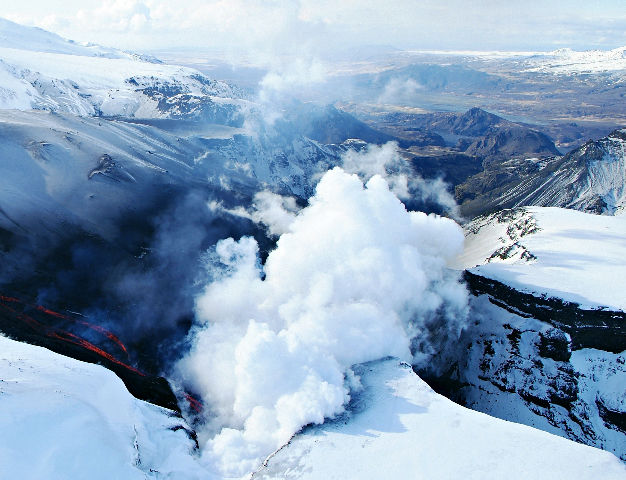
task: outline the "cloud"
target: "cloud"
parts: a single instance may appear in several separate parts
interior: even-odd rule
[[[325,173],[307,207],[296,214],[261,268],[256,241],[251,238],[221,240],[208,256],[207,268],[213,279],[196,300],[197,325],[191,337],[193,348],[177,367],[181,379],[202,395],[209,413],[202,435],[204,461],[223,475],[240,475],[254,468],[266,456],[286,442],[303,424],[318,423],[343,411],[351,391],[359,386],[351,370],[351,365],[391,355],[410,361],[412,355],[431,355],[430,341],[436,324],[437,335],[457,335],[467,309],[467,294],[456,273],[447,269],[445,264],[463,248],[463,230],[450,219],[407,211],[379,174],[372,177],[365,186],[357,176],[338,168]]]
[[[369,145],[362,151],[349,150],[342,157],[342,166],[346,171],[357,174],[365,181],[374,175],[379,175],[387,181],[393,193],[403,200],[416,200],[423,203],[433,204],[443,208],[444,212],[456,220],[461,218],[459,209],[447,183],[440,178],[432,179],[425,179],[411,171],[410,166],[400,154],[398,146],[395,142],[389,142],[381,146]]]
[[[76,20],[81,23],[82,28],[98,30],[104,29],[122,33],[138,31],[150,24],[151,20],[151,11],[149,6],[142,1],[136,0],[104,0],[96,9],[80,9],[76,15]]]
[[[364,151],[349,150],[342,156],[343,168],[348,172],[358,174],[362,180],[366,180],[375,175],[379,175],[386,179],[392,191],[399,197],[405,199],[409,198],[408,183],[408,179],[406,170],[407,164],[400,156],[398,152],[398,145],[394,142],[389,142],[381,146],[369,144]]]
[[[521,3],[484,0],[474,2],[467,9],[467,2],[456,0],[443,3],[435,0],[390,0],[386,2],[371,0],[348,0],[340,2],[304,0],[289,2],[254,0],[189,0],[183,3],[175,3],[162,0],[104,0],[69,0],[61,5],[50,2],[13,3],[3,8],[4,16],[45,27],[57,26],[59,33],[67,37],[131,49],[168,48],[175,46],[214,48],[248,54],[252,60],[265,53],[286,55],[294,51],[311,50],[319,57],[321,53],[357,45],[390,44],[401,48],[438,49],[549,49],[553,45],[567,43],[569,47],[582,48],[597,47],[614,48],[623,44],[626,19],[622,0],[606,0],[600,9],[594,3],[571,0],[548,2],[537,0]]]
[[[385,86],[383,92],[376,102],[384,104],[407,105],[415,105],[415,97],[423,87],[413,79],[407,79],[391,78]]]
[[[296,58],[287,62],[283,61],[278,65],[274,65],[271,71],[266,74],[260,83],[261,94],[260,95],[261,101],[270,101],[277,95],[282,95],[294,93],[304,87],[324,82],[327,76],[326,68],[322,62],[315,58],[306,59],[304,58]]]
[[[293,197],[279,195],[269,191],[262,191],[255,194],[251,206],[247,209],[240,206],[233,209],[226,209],[221,203],[214,201],[210,202],[209,207],[212,212],[224,212],[236,216],[249,219],[255,223],[265,225],[270,236],[278,236],[289,231],[289,227],[293,222],[299,209]]]

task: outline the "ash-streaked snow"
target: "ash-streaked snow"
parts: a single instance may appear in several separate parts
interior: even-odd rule
[[[600,216],[567,209],[548,207],[527,207],[477,218],[465,227],[466,235],[464,253],[455,260],[454,265],[502,282],[519,290],[554,297],[581,304],[583,308],[606,307],[626,311],[626,299],[623,294],[626,289],[626,219],[623,215],[611,216]]]
[[[437,394],[406,365],[393,358],[365,364],[354,369],[364,389],[354,397],[350,410],[336,420],[320,426],[309,427],[294,437],[290,443],[271,456],[252,477],[258,480],[355,478],[377,480],[382,478],[443,479],[564,479],[615,480],[625,478],[626,468],[612,454],[525,426],[501,420],[464,408]]]

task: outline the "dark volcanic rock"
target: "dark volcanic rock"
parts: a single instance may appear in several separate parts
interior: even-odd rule
[[[490,160],[484,162],[484,170],[456,186],[455,194],[464,215],[470,217],[503,209],[521,206],[553,206],[573,209],[598,214],[613,214],[618,209],[623,207],[626,201],[623,194],[626,175],[626,159],[624,155],[624,130],[618,130],[598,141],[591,141],[564,156],[556,156],[530,159],[511,154],[514,158],[504,159],[492,155]],[[482,144],[468,147],[468,150],[487,146]]]
[[[601,417],[604,421],[606,425],[610,428],[617,430],[626,434],[626,412],[614,410],[608,407],[603,403],[601,399],[597,399],[596,404]]]
[[[578,304],[569,302],[556,298],[545,298],[521,292],[500,282],[465,271],[464,276],[470,291],[475,295],[488,295],[491,301],[501,307],[514,313],[532,317],[545,322],[570,335],[573,350],[585,348],[594,348],[615,353],[619,353],[626,350],[626,313],[604,310],[582,310]],[[542,340],[544,353],[556,356],[565,356],[563,339],[559,340],[559,334],[545,336]]]
[[[91,170],[88,175],[88,179],[93,179],[100,175],[116,182],[127,182],[134,183],[135,181],[131,174],[125,171],[122,166],[114,161],[111,156],[107,154],[103,154],[98,160],[98,164],[97,167]]]
[[[59,354],[85,362],[99,364],[112,371],[122,380],[131,394],[137,398],[171,410],[180,415],[177,399],[165,378],[146,374],[128,364],[126,348],[112,333],[98,326],[87,323],[83,318],[70,313],[58,313],[36,305],[31,305],[13,297],[0,296],[0,333],[15,340],[44,347]],[[82,336],[78,332],[85,334],[99,333],[101,341],[93,343]]]
[[[493,133],[487,133],[484,137],[473,142],[464,150],[466,154],[485,157],[494,156],[537,155],[560,155],[560,153],[550,138],[544,134],[537,131],[519,127],[500,128]]]
[[[569,361],[571,357],[571,343],[563,331],[556,328],[554,328],[544,332],[540,332],[539,335],[540,340],[538,350],[540,355],[545,358],[550,358],[557,361]]]
[[[482,295],[470,298],[469,320],[458,339],[439,346],[438,353],[423,363],[414,366],[414,370],[439,393],[467,407],[507,420],[521,423],[564,436],[575,441],[607,450],[626,460],[626,438],[624,434],[626,414],[626,401],[621,391],[626,372],[624,356],[597,349],[588,348],[571,351],[568,335],[563,330],[493,298],[496,296]],[[611,333],[607,332],[606,339],[610,344]],[[536,308],[549,308],[545,303]]]

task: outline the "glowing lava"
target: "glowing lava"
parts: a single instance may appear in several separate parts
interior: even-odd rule
[[[203,411],[204,407],[201,401],[200,401],[189,394],[185,393],[184,395],[189,405],[195,412],[199,414]]]
[[[103,358],[111,362],[124,367],[144,377],[145,374],[133,367],[119,360],[109,353],[75,334],[38,321],[26,314],[6,305],[6,303],[17,304],[23,307],[28,307],[47,316],[74,322],[88,328],[101,334],[113,342],[128,356],[128,352],[125,346],[118,337],[108,330],[103,327],[92,324],[84,320],[79,320],[67,315],[56,312],[40,305],[31,305],[17,298],[0,295],[0,301],[5,303],[0,305],[4,311],[10,313],[11,316],[27,324],[31,329],[48,337],[70,343],[91,351]]]

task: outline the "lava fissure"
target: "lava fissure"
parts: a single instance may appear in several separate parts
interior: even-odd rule
[[[103,335],[114,343],[123,351],[127,358],[129,358],[129,354],[127,349],[123,342],[112,332],[101,326],[93,324],[84,320],[79,320],[70,316],[52,310],[40,305],[31,305],[17,298],[0,295],[0,301],[20,304],[34,309],[47,315],[61,319],[70,321],[84,326]]]
[[[115,343],[128,356],[127,350],[118,337],[106,329],[83,320],[59,313],[42,306],[30,304],[15,297],[0,295],[0,331],[14,339],[44,347],[61,354],[83,361],[100,364],[117,374],[122,380],[131,394],[138,398],[169,409],[180,415],[180,409],[175,395],[166,379],[146,374],[134,367],[121,361],[113,355],[80,336],[60,327],[59,323],[72,322],[102,334],[105,338]]]
[[[203,411],[204,407],[203,403],[199,400],[195,398],[190,394],[185,392],[184,396],[187,401],[189,405],[195,412],[199,414]]]

